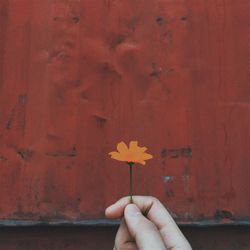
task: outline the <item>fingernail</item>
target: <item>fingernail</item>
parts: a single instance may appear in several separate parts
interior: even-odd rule
[[[141,212],[137,206],[133,204],[130,204],[126,206],[125,210],[127,215],[130,216],[137,216],[141,215]]]

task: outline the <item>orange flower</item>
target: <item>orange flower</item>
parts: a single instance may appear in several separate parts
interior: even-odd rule
[[[110,157],[119,161],[123,161],[129,163],[139,163],[143,165],[145,165],[145,160],[147,160],[152,158],[154,157],[150,154],[144,152],[148,149],[145,147],[139,147],[138,145],[138,141],[131,141],[129,144],[129,149],[126,144],[122,141],[123,142],[118,143],[117,148],[118,152],[111,152],[108,154],[112,156]]]

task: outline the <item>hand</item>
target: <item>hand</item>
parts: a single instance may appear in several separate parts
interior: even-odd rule
[[[130,203],[129,197],[124,197],[106,209],[105,213],[108,219],[116,219],[124,217],[116,235],[114,250],[164,250],[168,249],[175,250],[192,250],[190,245],[178,227],[169,213],[159,200],[153,197],[139,196],[133,196],[133,204]]]

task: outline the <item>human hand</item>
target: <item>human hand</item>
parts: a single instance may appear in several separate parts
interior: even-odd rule
[[[124,217],[116,235],[114,250],[164,250],[168,249],[175,250],[192,250],[190,245],[182,233],[169,213],[159,200],[153,197],[141,196],[133,196],[133,204],[130,203],[129,197],[124,197],[106,209],[105,213],[107,218],[116,219]]]

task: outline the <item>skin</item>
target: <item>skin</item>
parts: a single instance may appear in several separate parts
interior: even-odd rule
[[[122,218],[121,224],[116,235],[115,241],[114,250],[167,250],[192,250],[190,245],[165,207],[161,203],[159,200],[153,197],[143,196],[133,196],[133,204],[130,203],[129,197],[125,197],[119,200],[115,203],[107,208],[105,212],[107,218],[112,219],[117,219]]]

